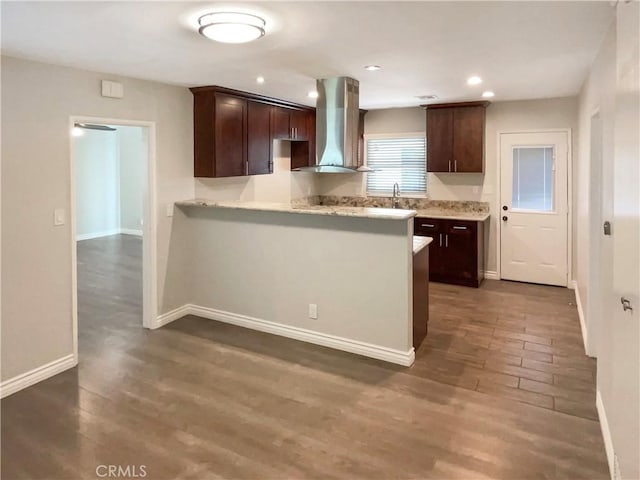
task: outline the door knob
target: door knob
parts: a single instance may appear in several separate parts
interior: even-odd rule
[[[508,219],[508,217],[507,216],[503,216],[502,219],[502,220],[506,222]]]
[[[505,205],[501,208],[505,211],[509,210],[507,209],[509,208]]]
[[[605,221],[603,225],[603,227],[604,235],[609,236],[611,235],[611,224],[609,221]]]
[[[623,309],[623,311],[633,311],[633,306],[632,308],[630,300],[623,297],[620,298]]]

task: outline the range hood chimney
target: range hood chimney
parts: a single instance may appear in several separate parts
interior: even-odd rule
[[[353,173],[359,171],[371,171],[365,167],[358,167],[358,148],[359,100],[359,82],[353,78],[345,77],[317,79],[317,90],[318,94],[316,110],[316,165],[311,167],[303,167],[295,170],[322,173]]]

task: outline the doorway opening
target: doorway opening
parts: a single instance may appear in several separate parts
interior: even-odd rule
[[[153,328],[155,321],[155,281],[153,270],[155,256],[154,217],[151,213],[155,210],[153,193],[155,165],[155,127],[153,123],[105,119],[72,117],[70,121],[71,137],[71,167],[72,283],[74,351],[77,360],[79,339],[83,347],[83,354],[91,352],[108,338],[119,338],[122,331],[131,334],[142,327]]]
[[[570,134],[567,130],[503,133],[499,134],[500,154],[499,239],[500,275],[501,279],[567,287],[571,261],[571,233],[569,220],[571,208],[570,181]]]

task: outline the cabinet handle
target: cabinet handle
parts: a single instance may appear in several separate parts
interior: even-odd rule
[[[464,226],[453,226],[452,228],[455,230],[467,230],[468,227]]]
[[[442,247],[442,234],[439,234],[439,246]]]
[[[454,171],[457,172],[457,160],[454,160]]]
[[[451,172],[451,160],[449,160],[448,163],[448,171]]]
[[[448,234],[445,234],[445,247],[448,248]]]
[[[422,227],[434,228],[434,225],[432,224],[421,224]]]

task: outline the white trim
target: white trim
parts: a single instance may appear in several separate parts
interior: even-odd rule
[[[615,455],[612,438],[602,397],[599,389],[596,390],[596,406],[605,447],[610,476],[612,480],[614,480],[615,464]]]
[[[314,331],[261,319],[196,305],[187,304],[157,317],[156,328],[187,315],[194,315],[204,318],[285,337],[361,355],[405,366],[411,366],[415,359],[415,352],[413,346],[407,351],[402,351]]]
[[[109,236],[116,235],[121,233],[121,229],[117,228],[98,232],[76,235],[76,241],[80,241],[98,238]]]
[[[156,329],[181,318],[187,315],[191,315],[191,309],[192,305],[186,304],[182,306],[163,314],[158,316],[155,323],[151,328]]]
[[[143,236],[143,231],[141,230],[127,229],[118,228],[99,232],[84,234],[76,235],[76,241],[80,241],[98,238],[115,235],[122,234],[139,236]]]
[[[19,375],[5,381],[0,384],[0,398],[3,398],[60,373],[76,366],[77,364],[76,356],[73,353],[63,357]]]
[[[506,134],[550,133],[567,133],[567,289],[573,277],[573,166],[573,154],[572,145],[573,141],[571,128],[551,128],[553,129],[507,130],[503,130],[497,131],[497,141],[496,145],[497,151],[496,181],[497,187],[497,191],[495,203],[495,211],[501,213],[501,168],[502,164],[501,151],[501,135]],[[500,220],[500,213],[496,217],[497,225],[496,254],[497,274],[501,279],[501,237],[502,223]]]
[[[143,236],[143,232],[142,230],[128,229],[122,229],[122,227],[119,231],[120,234],[130,235],[139,236]]]
[[[575,290],[575,296],[577,309],[583,340],[584,349],[587,356],[591,357],[595,357],[589,346],[588,335],[588,331],[586,325],[585,318],[578,286],[577,281],[573,280],[569,282],[568,288]]]
[[[84,116],[69,116],[69,133],[72,129],[75,123],[95,123],[112,125],[144,127],[147,135],[147,156],[145,163],[146,174],[143,189],[143,290],[143,327],[152,329],[156,323],[157,309],[157,277],[156,273],[157,243],[156,227],[157,219],[156,174],[156,122]],[[76,198],[74,152],[74,144],[73,137],[69,134],[70,148],[70,198],[69,213],[71,236],[71,286],[73,356],[77,364],[78,357],[77,274],[76,235],[76,219],[75,206]]]
[[[484,279],[491,280],[500,280],[500,277],[497,271],[493,271],[485,270],[484,273]]]

